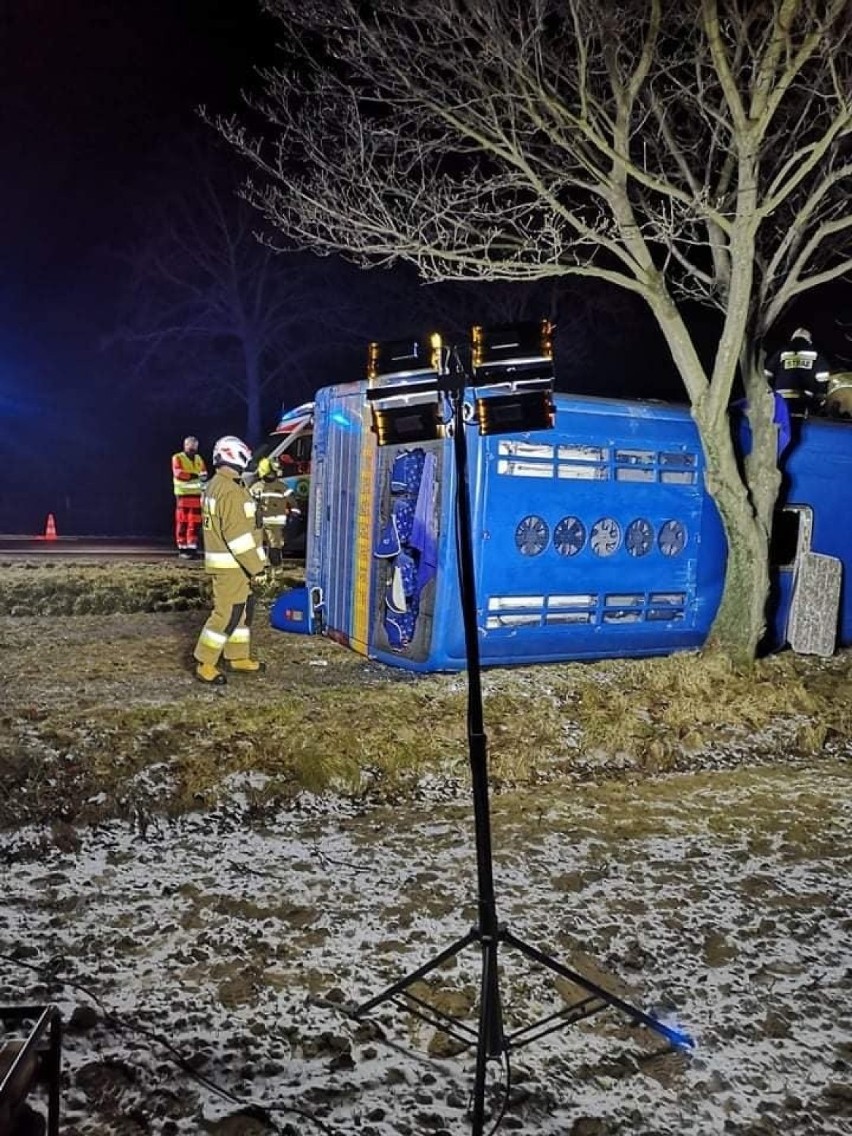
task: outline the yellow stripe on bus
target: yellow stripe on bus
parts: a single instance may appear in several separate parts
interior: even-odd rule
[[[355,542],[352,587],[352,626],[350,646],[360,654],[367,654],[372,549],[373,509],[375,497],[374,480],[376,456],[375,438],[370,429],[364,429],[361,436],[362,440],[360,461],[358,505],[356,517],[356,538]]]

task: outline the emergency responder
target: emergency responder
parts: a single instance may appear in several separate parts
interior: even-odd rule
[[[804,417],[822,408],[828,391],[829,367],[827,360],[813,348],[811,332],[805,328],[798,328],[794,332],[788,345],[770,356],[765,365],[765,373],[775,392],[784,399],[791,414],[795,416]]]
[[[226,676],[218,665],[222,657],[228,671],[243,673],[258,673],[264,666],[250,656],[250,630],[254,607],[252,584],[263,578],[268,563],[262,544],[262,530],[257,526],[255,501],[240,479],[252,456],[249,447],[237,437],[225,436],[216,442],[213,453],[214,476],[205,487],[202,502],[205,570],[211,574],[213,590],[213,610],[201,632],[193,654],[198,664],[194,673],[200,682],[212,685],[225,684]]]
[[[184,440],[182,450],[171,457],[173,488],[176,503],[175,514],[175,536],[178,554],[181,559],[195,559],[198,554],[198,546],[201,521],[201,497],[203,484],[207,478],[207,469],[204,461],[198,452],[198,438],[188,435]]]
[[[257,479],[252,485],[250,491],[257,502],[270,566],[277,569],[281,565],[285,529],[290,515],[294,510],[293,499],[293,491],[286,486],[281,477],[281,467],[276,458],[262,457],[257,465]]]

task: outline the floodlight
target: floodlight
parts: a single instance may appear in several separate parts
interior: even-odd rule
[[[445,436],[445,428],[442,418],[440,404],[436,398],[430,401],[410,403],[389,400],[383,404],[372,404],[372,428],[377,437],[378,446],[410,443],[433,440]]]
[[[372,383],[381,378],[402,378],[439,372],[441,365],[442,337],[438,334],[434,333],[420,338],[380,342],[371,342],[368,347],[368,359],[367,374],[368,380]]]
[[[475,416],[481,435],[525,432],[552,428],[554,422],[553,387],[553,326],[547,319],[537,322],[531,321],[489,328],[474,326],[471,331],[471,359],[476,382],[475,401]]]
[[[505,384],[512,389],[502,389],[494,393],[477,391],[475,401],[475,415],[481,435],[518,433],[552,428],[554,422],[555,410],[552,397],[552,384],[542,385],[535,381],[531,383]]]
[[[524,321],[487,327],[476,325],[471,330],[471,360],[474,373],[479,381],[491,375],[552,375],[553,359],[553,324],[547,319],[539,321]]]
[[[373,431],[376,435],[379,446],[434,440],[445,436],[439,381],[443,343],[440,335],[434,334],[414,341],[374,342],[369,344],[367,371],[371,385],[367,392],[367,399],[371,406]],[[387,380],[396,380],[389,385]]]

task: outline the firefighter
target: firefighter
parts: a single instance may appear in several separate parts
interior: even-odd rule
[[[171,457],[173,488],[176,503],[175,512],[175,536],[178,554],[181,559],[195,559],[198,555],[198,545],[201,522],[201,497],[203,485],[207,478],[207,469],[203,459],[198,452],[198,438],[188,435],[184,440],[182,450]]]
[[[794,332],[788,345],[776,352],[766,361],[765,373],[775,392],[784,399],[791,414],[801,418],[822,408],[828,392],[829,368],[827,360],[813,348],[811,332],[805,328],[798,328]]]
[[[257,466],[258,479],[252,484],[250,491],[257,502],[270,566],[275,569],[281,566],[284,541],[284,531],[290,515],[295,510],[292,503],[293,491],[286,486],[281,477],[281,466],[277,460],[262,456]]]
[[[262,544],[262,532],[257,523],[255,501],[240,479],[252,456],[249,447],[237,437],[225,436],[216,442],[213,453],[214,476],[205,487],[202,502],[205,570],[211,574],[213,591],[213,610],[201,632],[193,654],[197,664],[195,675],[200,682],[211,685],[222,685],[228,680],[218,664],[223,657],[226,670],[254,675],[264,669],[262,664],[250,657],[250,630],[254,608],[253,582],[259,582],[264,575],[268,562]]]

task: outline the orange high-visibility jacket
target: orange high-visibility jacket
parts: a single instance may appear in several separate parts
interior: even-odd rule
[[[202,491],[202,476],[206,475],[206,465],[199,453],[191,457],[183,451],[173,454],[172,461],[173,490],[176,497],[193,496],[200,496]]]

